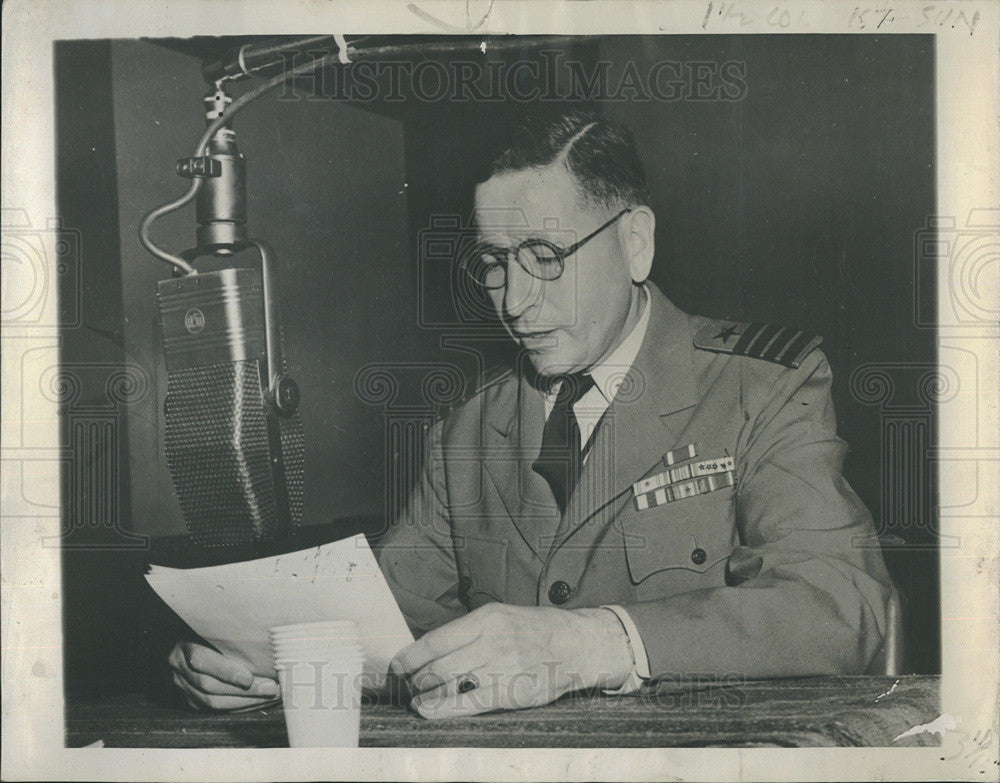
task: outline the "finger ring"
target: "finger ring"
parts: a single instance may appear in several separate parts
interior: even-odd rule
[[[458,688],[458,693],[466,693],[479,687],[478,679],[474,675],[468,674],[470,675],[465,675],[459,683]]]

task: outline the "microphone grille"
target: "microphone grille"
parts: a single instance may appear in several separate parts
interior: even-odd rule
[[[169,370],[165,411],[165,453],[186,524],[193,539],[204,546],[221,546],[272,540],[284,532],[277,513],[279,480],[272,465],[267,412],[261,380],[261,366],[255,359]],[[296,524],[301,518],[303,474],[303,439],[300,420],[295,416],[278,423],[291,521]]]

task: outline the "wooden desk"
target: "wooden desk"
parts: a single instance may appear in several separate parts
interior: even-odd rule
[[[362,711],[361,745],[389,747],[611,747],[726,746],[753,747],[935,745],[938,735],[918,734],[893,743],[893,739],[913,726],[933,720],[939,713],[939,677],[914,675],[899,677],[871,676],[809,678],[746,682],[664,684],[627,696],[575,694],[541,708],[444,721],[427,721],[397,704],[365,704]],[[282,712],[277,706],[246,713],[197,713],[182,707],[159,703],[141,694],[67,698],[67,747],[79,747],[102,739],[108,747],[284,747],[287,741]]]

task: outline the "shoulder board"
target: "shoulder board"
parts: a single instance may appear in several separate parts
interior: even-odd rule
[[[776,325],[759,322],[714,321],[697,332],[693,341],[696,348],[713,352],[746,356],[776,363],[792,368],[798,368],[805,357],[822,342],[822,337],[814,333]]]

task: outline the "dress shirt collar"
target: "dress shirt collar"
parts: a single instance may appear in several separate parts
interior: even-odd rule
[[[634,327],[625,338],[605,360],[591,369],[589,373],[595,382],[596,389],[600,390],[607,404],[610,405],[626,375],[636,358],[646,333],[650,314],[650,297],[646,286],[642,284],[641,314]]]
[[[642,292],[641,313],[639,319],[626,337],[604,361],[590,369],[588,373],[595,381],[595,385],[574,408],[582,405],[588,408],[599,408],[603,411],[610,405],[639,351],[647,330],[651,310],[650,303],[651,299],[647,287],[643,283]],[[552,409],[558,389],[558,384],[544,396],[546,418]]]

